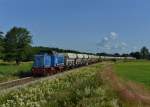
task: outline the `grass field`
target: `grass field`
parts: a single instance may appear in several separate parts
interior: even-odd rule
[[[120,62],[116,64],[115,65],[115,69],[117,74],[125,80],[130,80],[136,82],[141,83],[149,87],[150,87],[150,61],[134,61],[132,62]]]
[[[29,74],[32,66],[32,62],[24,62],[19,65],[16,65],[15,62],[8,62],[10,63],[6,62],[0,61],[0,82],[5,81],[6,81],[17,78],[24,76]]]
[[[100,75],[101,68],[101,64],[96,64],[88,67],[78,68],[80,69],[74,69],[73,72],[66,72],[66,74],[60,76],[54,79],[47,80],[41,81],[37,83],[20,89],[16,89],[10,92],[6,93],[0,97],[0,106],[5,107],[119,107],[118,100],[113,92],[108,88],[104,85]]]

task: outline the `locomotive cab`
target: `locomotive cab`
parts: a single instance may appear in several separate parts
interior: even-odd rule
[[[35,55],[34,62],[32,69],[32,73],[34,76],[43,75],[49,75],[54,74],[58,72],[62,72],[64,68],[64,56],[60,54],[55,54],[51,55],[47,54],[38,54],[40,55]]]

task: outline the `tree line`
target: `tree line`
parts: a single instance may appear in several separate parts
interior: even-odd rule
[[[31,32],[27,29],[22,27],[14,27],[4,34],[4,33],[0,31],[0,59],[1,59],[5,61],[16,61],[16,64],[20,64],[21,61],[32,61],[34,59],[34,55],[40,53],[46,53],[44,52],[51,54],[54,52],[62,53],[66,52],[75,53],[82,53],[91,54],[93,53],[79,52],[80,51],[66,49],[54,48],[39,46],[32,46],[32,36]]]
[[[32,36],[31,32],[27,29],[22,27],[14,27],[4,34],[4,33],[0,31],[0,59],[3,59],[5,61],[16,61],[16,64],[20,64],[21,61],[32,61],[34,57],[35,54],[42,53],[46,53],[52,54],[54,50],[55,51],[59,53],[69,52],[74,53],[79,53],[92,54],[94,53],[81,52],[74,50],[64,49],[54,48],[38,46],[32,46]],[[134,57],[138,59],[150,59],[150,54],[148,48],[144,47],[143,46],[141,50],[136,52],[132,52],[128,54],[121,54],[117,53],[113,54],[101,53],[97,53],[97,55],[106,56],[115,56],[119,57],[120,56],[127,57],[129,56]]]
[[[129,53],[125,53],[121,54],[117,53],[113,54],[103,53],[97,53],[97,55],[104,56],[108,56],[121,57],[133,57],[137,59],[145,59],[150,60],[150,54],[149,49],[145,46],[143,46],[140,50],[140,51],[133,52]]]

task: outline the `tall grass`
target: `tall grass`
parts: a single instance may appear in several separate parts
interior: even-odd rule
[[[100,72],[100,66],[98,63],[97,65],[93,65],[89,67],[79,68],[81,69],[72,70],[75,72],[59,77],[55,78],[57,79],[42,81],[40,82],[24,88],[18,89],[15,90],[9,93],[3,95],[0,99],[0,105],[3,107],[32,107],[82,107],[119,107],[118,100],[115,94],[108,88],[104,85],[99,72]]]
[[[13,79],[18,78],[25,75],[30,72],[31,72],[32,62],[24,62],[19,65],[16,65],[15,62],[6,62],[0,61],[0,82],[9,80]]]

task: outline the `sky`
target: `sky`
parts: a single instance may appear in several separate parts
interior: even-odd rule
[[[71,49],[88,52],[103,52],[114,53],[119,52],[117,53],[129,52],[139,50],[143,46],[147,46],[150,50],[150,0],[0,0],[0,31],[6,32],[10,30],[14,26],[27,28],[33,35],[33,41],[32,46],[40,46],[55,47],[67,49]]]

